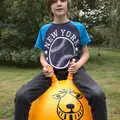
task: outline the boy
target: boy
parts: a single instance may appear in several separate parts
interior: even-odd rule
[[[47,4],[51,12],[54,21],[41,27],[35,46],[37,48],[41,49],[40,60],[40,62],[43,68],[43,72],[41,73],[37,76],[31,81],[27,84],[25,85],[17,92],[15,102],[15,120],[27,120],[28,118],[29,109],[32,102],[33,101],[42,94],[48,89],[51,83],[50,77],[54,72],[59,80],[64,79],[66,79],[68,72],[74,74],[74,83],[78,88],[80,90],[85,93],[86,97],[89,101],[90,106],[91,104],[94,120],[107,120],[106,109],[105,96],[104,94],[99,87],[90,77],[85,71],[83,68],[84,64],[86,63],[89,58],[89,52],[87,46],[87,44],[91,41],[87,32],[85,28],[81,23],[75,22],[72,21],[68,19],[68,11],[70,4],[70,0],[47,0]],[[53,66],[51,67],[54,68],[49,70],[45,68],[48,66]],[[70,61],[73,58],[77,61],[70,63]]]

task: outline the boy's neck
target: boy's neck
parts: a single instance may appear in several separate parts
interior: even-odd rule
[[[64,17],[54,17],[53,23],[60,24],[61,24],[65,23],[69,21],[69,20],[66,16]]]

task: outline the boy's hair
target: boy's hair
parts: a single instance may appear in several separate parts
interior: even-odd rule
[[[55,0],[46,0],[46,4],[49,12],[51,12],[51,10],[51,6],[54,1]],[[71,5],[71,0],[67,0],[68,4],[68,11],[70,9]],[[52,14],[53,13],[51,13],[51,14]]]

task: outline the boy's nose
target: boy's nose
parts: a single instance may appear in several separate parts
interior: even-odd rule
[[[57,4],[60,5],[61,4],[61,0],[57,0]]]

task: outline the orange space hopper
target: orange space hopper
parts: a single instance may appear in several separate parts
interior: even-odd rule
[[[54,75],[51,77],[52,83],[48,90],[39,97],[34,101],[33,102],[30,108],[28,119],[29,120],[93,120],[92,114],[91,112],[91,108],[88,103],[88,102],[83,93],[80,92],[74,84],[72,80],[73,78],[72,74],[69,73],[67,79],[68,80],[62,80],[58,81],[55,75]]]

